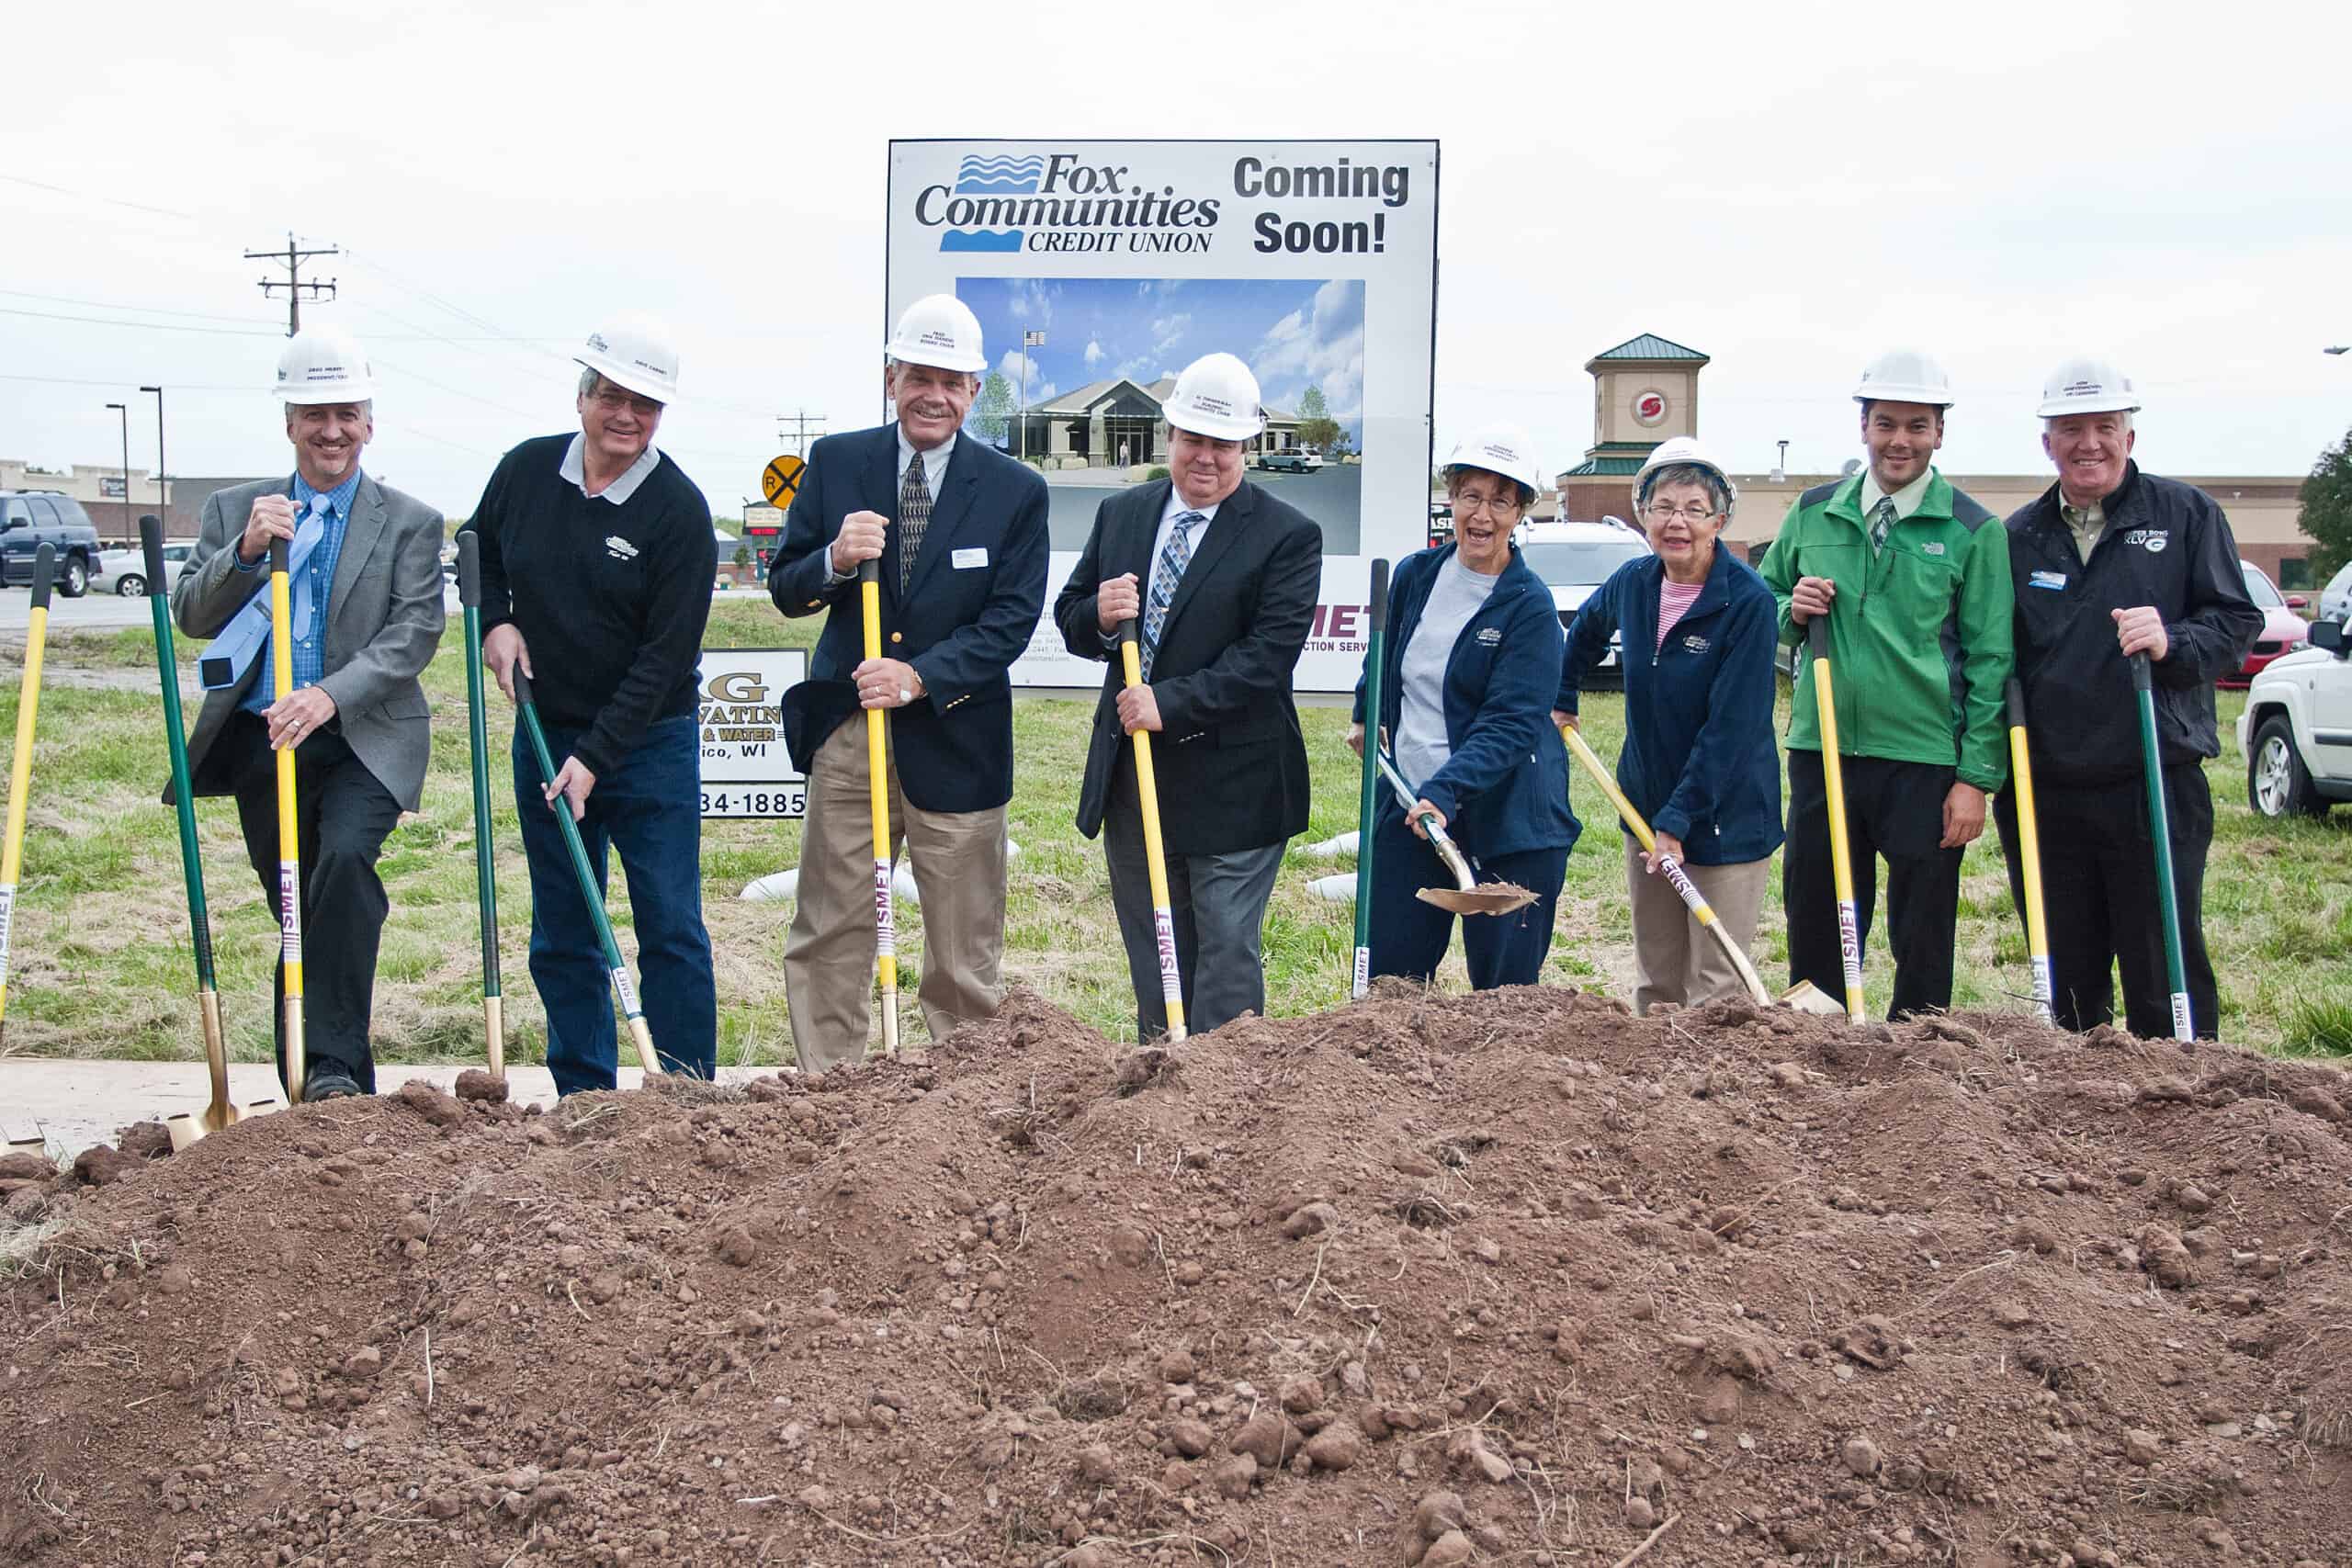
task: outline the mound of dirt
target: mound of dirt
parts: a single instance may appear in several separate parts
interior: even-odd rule
[[[1987,1016],[1866,1030],[1735,1004],[1638,1021],[1598,996],[1534,988],[1447,1000],[1398,992],[1308,1020],[1242,1021],[1168,1053],[1125,1054],[1027,994],[944,1049],[825,1080],[574,1098],[549,1113],[435,1094],[336,1101],[253,1120],[100,1187],[19,1172],[21,1272],[0,1304],[0,1561],[50,1564],[1674,1564],[2340,1562],[2352,1536],[2352,1376],[2343,1369],[2352,1290],[2338,1235],[2352,1179],[2344,1077],[2314,1066]]]

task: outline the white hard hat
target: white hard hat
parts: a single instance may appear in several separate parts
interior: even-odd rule
[[[1214,352],[1193,362],[1179,376],[1162,412],[1169,423],[1200,435],[1225,440],[1246,440],[1257,436],[1265,427],[1259,384],[1247,365],[1235,355]]]
[[[2077,356],[2061,363],[2045,380],[2037,415],[2043,418],[2110,412],[2137,412],[2143,406],[2132,382],[2108,361],[2091,356]]]
[[[675,341],[667,325],[656,318],[641,313],[627,313],[609,318],[598,330],[591,333],[574,360],[614,384],[665,405],[674,400],[679,372],[679,359]]]
[[[278,359],[274,392],[281,402],[313,405],[363,402],[372,399],[375,392],[371,365],[355,339],[337,330],[324,327],[306,330],[288,339]]]
[[[1646,494],[1653,474],[1668,467],[1696,466],[1711,470],[1722,483],[1728,498],[1726,515],[1736,505],[1738,492],[1725,467],[1693,436],[1675,436],[1661,443],[1644,459],[1632,486],[1632,499],[1637,513],[1645,503]]]
[[[1857,403],[1882,400],[1919,404],[1948,408],[1953,405],[1949,376],[1939,361],[1921,351],[1897,348],[1878,355],[1866,368],[1853,396]]]
[[[1463,467],[1484,469],[1510,479],[1529,492],[1540,492],[1544,487],[1544,473],[1533,451],[1532,440],[1522,429],[1510,425],[1493,425],[1466,434],[1457,443],[1443,467],[1449,471]]]
[[[922,365],[956,372],[977,373],[987,367],[980,325],[972,310],[954,295],[942,293],[920,298],[902,313],[884,353],[894,361]]]

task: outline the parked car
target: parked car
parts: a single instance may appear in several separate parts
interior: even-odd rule
[[[1290,448],[1261,454],[1258,467],[1267,471],[1308,472],[1319,470],[1326,466],[1322,454],[1316,447]]]
[[[1529,566],[1552,590],[1558,617],[1565,632],[1588,597],[1622,565],[1652,553],[1644,534],[1613,516],[1599,523],[1574,521],[1521,524],[1514,536]],[[1609,651],[1599,669],[1586,676],[1589,682],[1599,684],[1622,680],[1620,638],[1612,633]]]
[[[109,548],[102,551],[90,580],[90,587],[100,592],[110,592],[122,597],[141,597],[153,591],[166,592],[193,551],[194,541],[165,542],[162,551],[169,581],[162,584],[151,584],[147,580],[143,550]]]
[[[29,584],[39,545],[50,543],[55,551],[54,583],[61,596],[76,599],[85,593],[100,551],[97,532],[79,502],[54,491],[0,491],[0,580],[9,584]]]
[[[2245,710],[2237,723],[2237,739],[2247,758],[2248,802],[2255,813],[2269,818],[2324,815],[2334,802],[2352,800],[2352,664],[2346,661],[2347,623],[2340,619],[2313,624],[2308,648],[2276,657],[2251,681]]]
[[[2330,580],[2322,591],[2319,598],[2315,620],[2342,623],[2352,619],[2352,562],[2347,562]]]
[[[2264,627],[2235,676],[2216,682],[2222,687],[2243,687],[2273,660],[2305,645],[2309,638],[2310,626],[2257,566],[2241,560],[2241,567],[2247,592],[2265,617]]]

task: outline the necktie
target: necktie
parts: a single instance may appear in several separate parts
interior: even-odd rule
[[[1152,576],[1141,638],[1141,664],[1143,676],[1148,680],[1167,615],[1191,557],[1190,528],[1206,519],[1204,513],[1188,510],[1177,515]]]
[[[909,586],[932,510],[932,498],[927,483],[922,453],[917,452],[910,460],[902,482],[899,499],[899,587],[902,595]]]
[[[1892,497],[1882,497],[1870,514],[1870,536],[1874,554],[1883,552],[1893,525],[1896,520],[1896,506]]]
[[[207,690],[237,684],[256,654],[268,646],[272,623],[269,590],[266,578],[249,597],[245,606],[225,626],[199,660],[200,680]],[[300,519],[288,554],[292,617],[297,626],[306,626],[311,601],[307,566],[311,552],[322,541],[331,510],[325,496],[315,496]]]

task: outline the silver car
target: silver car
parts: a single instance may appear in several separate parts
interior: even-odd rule
[[[157,585],[149,584],[143,549],[107,549],[100,552],[97,569],[89,580],[92,590],[109,591],[122,597],[141,597]],[[162,551],[166,572],[175,578],[193,551],[193,541],[165,543]]]

